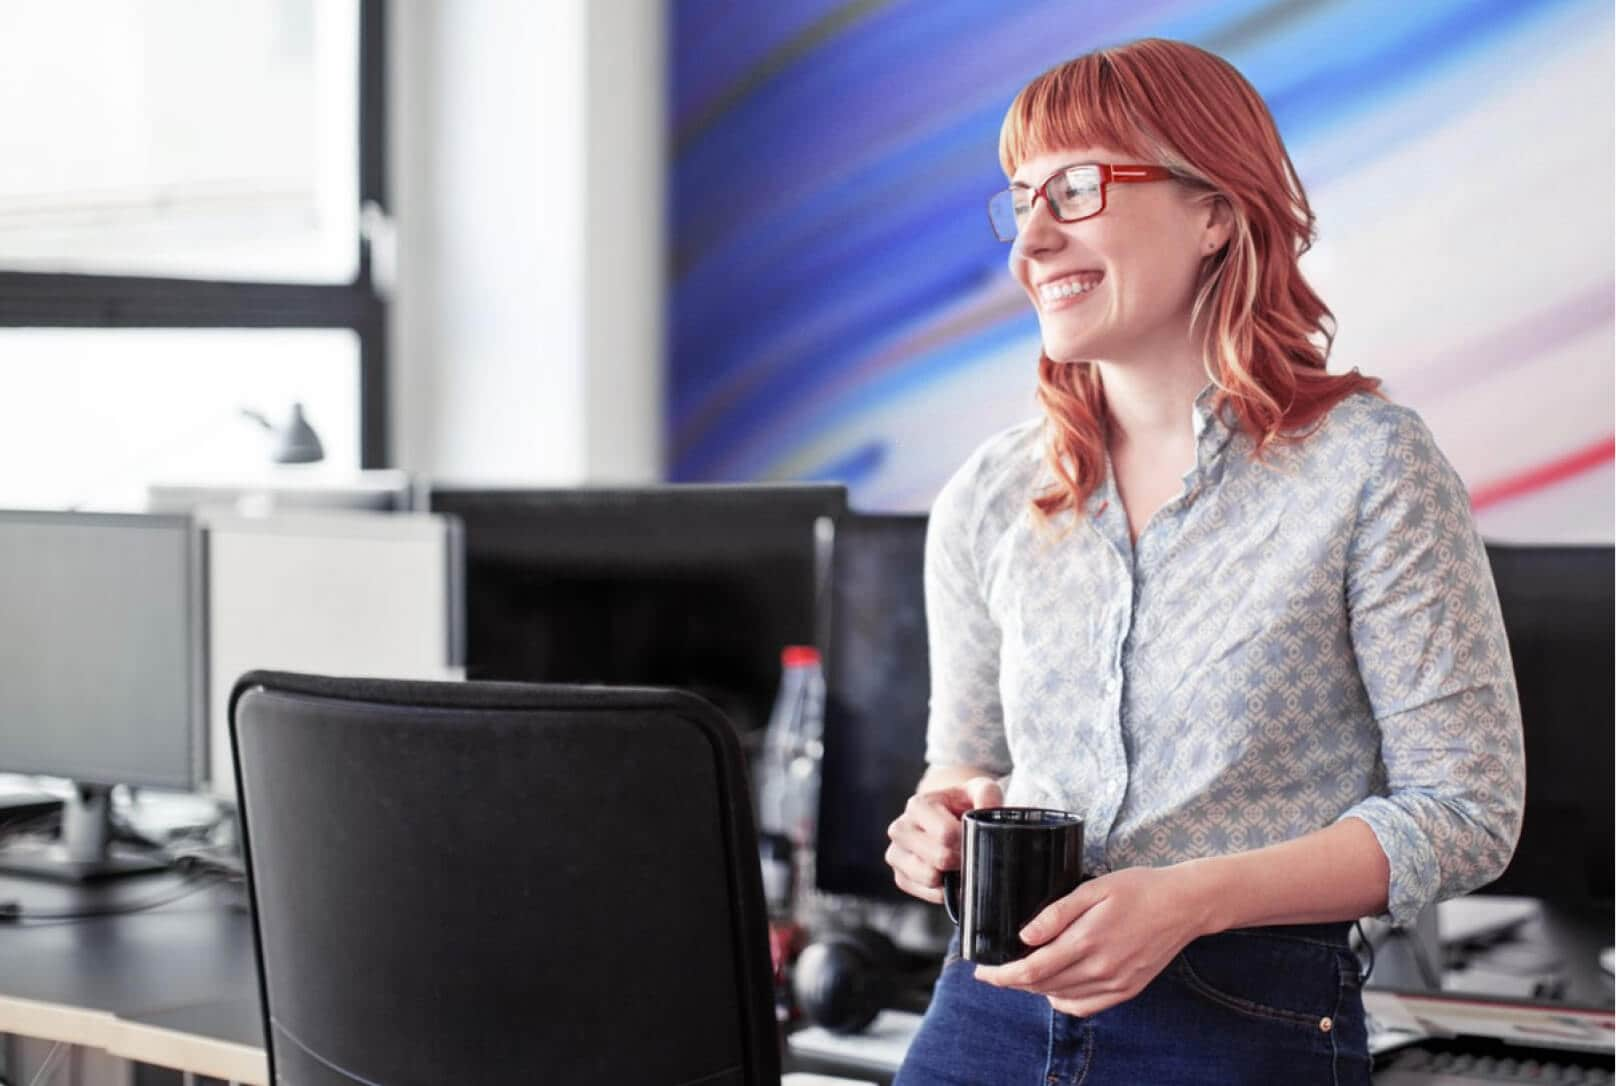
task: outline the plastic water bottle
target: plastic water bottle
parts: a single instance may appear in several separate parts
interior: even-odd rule
[[[760,781],[759,807],[762,829],[786,835],[796,847],[812,846],[815,840],[823,725],[824,686],[818,650],[807,646],[789,646],[782,651],[782,679],[765,734],[763,771]]]
[[[757,782],[757,810],[763,853],[766,894],[777,907],[793,898],[792,886],[803,892],[812,881],[812,863],[816,836],[823,726],[824,684],[818,650],[809,646],[788,646],[782,652],[782,679],[766,730]]]

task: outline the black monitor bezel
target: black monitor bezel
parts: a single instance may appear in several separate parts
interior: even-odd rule
[[[802,555],[812,564],[803,602],[809,614],[798,641],[823,647],[819,617],[825,581],[812,531],[818,519],[833,521],[847,512],[847,489],[839,484],[793,483],[723,483],[548,487],[488,486],[434,482],[427,490],[427,508],[459,517],[466,565],[465,661],[468,677],[524,681],[576,681],[559,675],[486,674],[476,643],[479,565],[490,560],[555,562],[562,569],[574,562],[636,570],[635,579],[643,579],[649,570],[712,569],[717,561],[747,562],[748,552],[743,539],[731,539],[710,531],[701,513],[718,509],[763,515],[782,508],[803,521]],[[658,559],[655,544],[626,530],[637,520],[679,525],[677,542]],[[541,544],[514,528],[524,517],[533,522],[548,518],[557,529]],[[741,721],[733,721],[745,740],[767,720],[767,706],[760,706],[750,729]],[[510,512],[512,526],[499,533],[490,532],[487,516]],[[674,685],[665,679],[633,678],[637,684]],[[574,531],[568,514],[577,514],[581,527]],[[769,668],[778,668],[778,656],[771,656]],[[784,644],[771,648],[776,655]]]

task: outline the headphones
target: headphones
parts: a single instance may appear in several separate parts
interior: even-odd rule
[[[865,1030],[883,1008],[890,1006],[896,994],[903,965],[901,953],[889,937],[871,928],[861,927],[824,936],[803,950],[792,969],[792,990],[798,1007],[810,1021],[835,1034],[851,1034]]]

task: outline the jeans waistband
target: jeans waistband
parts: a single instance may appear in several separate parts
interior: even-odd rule
[[[1345,948],[1350,946],[1348,936],[1352,926],[1350,921],[1332,922],[1309,924],[1263,926],[1229,929],[1229,933],[1261,935],[1288,938]]]

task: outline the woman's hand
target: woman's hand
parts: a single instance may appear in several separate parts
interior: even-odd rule
[[[909,799],[903,813],[889,825],[888,835],[892,842],[885,855],[885,861],[893,868],[896,885],[908,894],[935,904],[943,902],[942,876],[945,871],[958,870],[961,860],[961,816],[968,810],[1003,805],[1003,795],[998,783],[990,777],[975,777],[958,786],[919,791]]]
[[[1132,867],[1096,877],[1049,906],[1020,932],[1023,942],[1038,948],[1021,960],[999,966],[979,966],[975,978],[997,986],[1016,988],[1045,995],[1055,1009],[1067,1014],[1089,1016],[1134,997],[1169,964],[1184,946],[1205,931],[1205,910],[1190,881],[1172,867]]]

